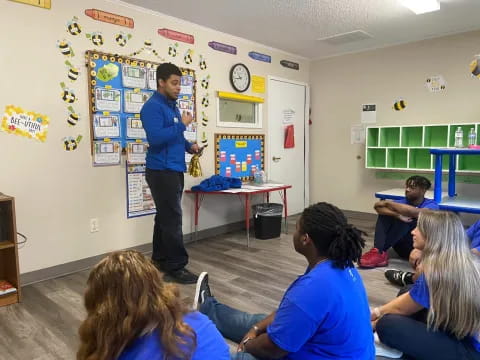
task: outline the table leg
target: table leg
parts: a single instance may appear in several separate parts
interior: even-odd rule
[[[198,217],[199,209],[199,194],[197,193],[195,193],[195,207],[194,222],[195,228],[194,237],[194,241],[198,241],[197,240],[198,225],[199,215]]]
[[[288,234],[288,227],[287,218],[288,214],[287,207],[287,193],[286,189],[283,190],[284,194],[284,204],[285,222],[285,234]]]
[[[270,197],[269,194],[271,193],[267,192],[266,195],[267,199],[267,203],[271,202],[270,201]]]
[[[448,189],[448,193],[449,197],[457,196],[456,195],[456,181],[455,177],[456,165],[456,155],[454,154],[450,154],[449,165]]]
[[[442,154],[435,154],[435,170],[434,191],[434,200],[438,203],[442,202],[441,201],[442,195],[442,158],[443,158]]]
[[[247,192],[245,195],[245,221],[246,225],[247,245],[247,249],[250,245],[250,238],[249,234],[250,230],[250,200],[249,195]]]

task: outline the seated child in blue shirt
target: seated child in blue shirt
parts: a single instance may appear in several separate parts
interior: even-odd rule
[[[80,326],[80,347],[77,354],[77,360],[95,359],[100,360],[161,360],[165,359],[218,360],[230,360],[228,347],[213,323],[203,313],[188,311],[183,304],[177,286],[164,283],[161,274],[150,261],[137,251],[122,251],[113,253],[98,263],[90,273],[85,294],[85,305],[87,312],[87,317]]]
[[[277,359],[300,360],[341,359],[374,360],[375,354],[368,302],[363,282],[353,263],[359,259],[364,243],[360,231],[349,225],[343,213],[336,207],[327,203],[318,203],[305,209],[297,223],[293,239],[294,249],[306,258],[308,265],[306,273],[293,282],[285,293],[276,311],[269,315],[253,315],[242,312],[220,303],[214,298],[208,285],[207,273],[202,273],[197,284],[197,290],[194,304],[215,323],[223,336],[239,344],[238,353],[233,355],[232,359],[252,360],[257,359]]]

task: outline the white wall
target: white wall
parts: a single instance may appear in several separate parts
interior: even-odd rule
[[[344,209],[373,212],[374,192],[404,185],[404,181],[382,180],[376,179],[375,170],[365,169],[364,145],[350,145],[350,130],[352,125],[360,124],[361,104],[377,104],[377,125],[398,125],[442,123],[480,122],[480,108],[478,104],[480,80],[470,76],[469,64],[480,50],[478,46],[479,32],[471,32],[447,37],[311,62],[311,93],[312,113],[310,166],[311,170],[311,201],[329,201]],[[447,91],[440,93],[431,93],[423,86],[427,77],[442,74],[447,82]],[[459,193],[471,194],[478,193],[479,185],[459,184]],[[408,108],[399,112],[393,110],[392,106],[396,98],[404,98]]]
[[[208,176],[214,172],[213,136],[215,132],[243,132],[239,129],[216,129],[215,90],[232,91],[228,78],[230,67],[239,61],[245,63],[254,75],[266,76],[271,75],[303,82],[309,80],[309,63],[303,59],[241,39],[191,24],[174,18],[132,7],[119,2],[100,0],[56,0],[49,10],[7,1],[1,1],[0,22],[1,46],[0,67],[1,80],[0,95],[0,110],[11,104],[47,115],[51,118],[47,142],[43,143],[0,132],[0,192],[16,197],[17,229],[29,237],[28,243],[20,252],[20,267],[22,273],[36,270],[104,253],[111,250],[124,248],[151,242],[153,216],[126,220],[125,166],[94,168],[90,157],[87,87],[87,79],[83,54],[94,47],[84,34],[101,30],[106,42],[101,51],[126,55],[142,47],[144,40],[151,39],[156,50],[168,60],[184,67],[183,55],[190,45],[179,42],[178,57],[170,58],[167,53],[169,44],[174,42],[157,35],[157,29],[166,27],[195,35],[193,67],[200,76],[210,74],[210,106],[205,110],[211,119],[207,128],[199,127],[200,132],[206,130],[210,145],[202,158],[203,171]],[[70,85],[80,97],[74,108],[82,114],[82,119],[74,129],[66,124],[66,106],[60,98],[60,82],[67,80],[65,61],[56,46],[56,41],[64,38],[70,41],[77,55],[70,61],[82,68],[82,74],[76,84]],[[232,199],[217,198],[205,200],[201,215],[201,230],[241,220],[243,213],[240,205],[228,206]],[[129,29],[92,20],[84,15],[84,9],[94,8],[132,17],[135,21],[135,29]],[[213,40],[237,46],[238,55],[234,56],[212,50],[206,44]],[[62,137],[84,135],[78,150],[71,152],[63,151]],[[192,230],[191,201],[186,195],[183,202],[184,216],[184,232],[188,233]],[[66,22],[76,15],[83,30],[80,36],[74,37],[66,33]],[[272,55],[272,64],[255,61],[246,56],[250,50]],[[125,48],[119,47],[112,39],[120,31],[134,35]],[[283,58],[301,63],[299,72],[281,67],[278,62]],[[92,234],[88,231],[90,218],[99,218],[100,232]],[[199,53],[207,59],[208,71],[200,72],[198,66]],[[152,61],[159,61],[153,55],[143,54],[137,57]],[[187,177],[186,188],[200,181]],[[205,93],[198,85],[198,99]],[[257,132],[266,133],[266,120],[263,129]],[[197,110],[203,110],[198,100]],[[265,120],[267,106],[263,106]],[[248,91],[247,95],[259,95]],[[249,129],[242,131],[252,133]]]

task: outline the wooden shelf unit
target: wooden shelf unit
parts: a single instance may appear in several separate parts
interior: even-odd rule
[[[0,240],[0,280],[5,280],[11,283],[18,291],[4,295],[0,295],[0,306],[10,305],[19,302],[21,298],[18,252],[16,222],[14,198],[6,195],[0,195],[0,227],[4,226],[3,235],[7,237]]]

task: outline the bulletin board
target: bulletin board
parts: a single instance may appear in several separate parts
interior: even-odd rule
[[[140,111],[144,103],[153,95],[157,88],[156,75],[156,70],[158,63],[117,55],[92,51],[86,51],[86,61],[89,73],[90,122],[93,166],[120,165],[121,153],[126,154],[127,164],[144,164],[148,145],[146,141],[146,135],[141,122]],[[191,113],[194,119],[184,133],[186,139],[192,143],[197,141],[197,132],[195,90],[195,70],[180,68],[182,72],[181,83],[181,90],[177,101],[180,112],[185,111]],[[186,164],[190,161],[191,154],[186,154]]]
[[[225,134],[215,134],[215,164],[216,174],[228,177],[234,177],[241,178],[243,182],[251,179],[255,171],[264,170],[265,140],[265,135]]]

